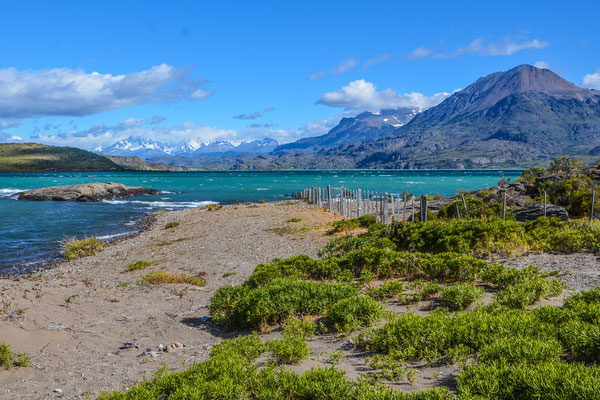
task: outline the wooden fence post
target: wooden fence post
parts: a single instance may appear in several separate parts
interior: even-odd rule
[[[505,190],[503,193],[503,220],[506,220],[506,213],[507,195]]]
[[[455,203],[456,207],[457,216],[458,220],[461,220],[459,208],[458,203],[459,202]]]
[[[331,192],[331,186],[329,185],[327,185],[327,193],[328,209],[331,210],[332,210]]]
[[[389,208],[388,202],[389,198],[389,194],[386,192],[384,195],[384,200],[383,198],[384,203],[383,210],[383,223],[387,225],[388,223],[388,216],[389,218],[388,211],[389,211],[388,206]]]
[[[407,220],[406,217],[406,202],[407,200],[406,195],[403,194],[403,222]]]
[[[344,207],[343,202],[344,190],[343,186],[341,186],[340,191],[339,205],[340,211],[340,216],[344,217]]]
[[[358,218],[361,217],[362,211],[361,209],[362,203],[361,201],[362,193],[361,189],[357,189],[357,216]]]
[[[420,208],[420,214],[421,218],[419,219],[423,222],[426,222],[427,220],[427,197],[428,196],[424,195],[421,197]]]
[[[415,222],[415,208],[414,195],[411,196],[412,204],[412,222]]]
[[[594,217],[595,200],[596,194],[595,190],[593,190],[592,195],[592,201],[591,208],[590,219],[591,221]]]
[[[465,212],[466,214],[468,210],[467,211],[467,206],[466,201],[464,195],[465,194],[461,194],[462,199]]]

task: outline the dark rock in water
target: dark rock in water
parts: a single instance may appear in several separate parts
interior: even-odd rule
[[[158,190],[141,187],[130,187],[117,183],[96,183],[47,187],[20,193],[18,195],[18,200],[43,201],[50,200],[59,201],[96,202],[102,200],[106,200],[118,198],[128,198],[139,195],[156,195],[160,193]]]
[[[540,217],[544,216],[544,208],[543,204],[537,204],[529,206],[520,209],[515,212],[516,220],[521,222],[526,221],[535,220]],[[567,211],[564,207],[553,205],[547,205],[546,212],[546,217],[554,217],[559,218],[562,220],[566,220],[570,217]]]

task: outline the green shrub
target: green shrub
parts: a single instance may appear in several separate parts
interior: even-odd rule
[[[365,215],[360,217],[352,219],[345,219],[333,222],[333,228],[327,232],[329,234],[333,234],[346,231],[350,231],[360,227],[365,228],[369,228],[376,225],[376,217],[372,215]]]
[[[600,327],[583,321],[574,320],[566,323],[559,328],[559,337],[566,348],[570,350],[575,358],[579,360],[595,362],[600,364]]]
[[[335,329],[341,332],[349,332],[363,327],[370,326],[381,319],[385,314],[385,309],[381,303],[369,297],[361,295],[345,298],[337,302],[330,310],[328,316],[330,320],[334,325]]]
[[[473,365],[465,367],[457,379],[458,387],[461,399],[512,399],[516,400],[543,399],[563,400],[580,399],[597,399],[600,392],[600,369],[593,367],[589,368],[581,364],[556,361],[536,364],[505,364],[501,363]]]
[[[287,336],[282,339],[275,339],[267,341],[266,345],[269,351],[277,358],[279,362],[286,364],[295,364],[307,359],[311,352],[311,350],[303,337],[293,335],[291,336]]]
[[[400,281],[396,280],[392,280],[386,282],[378,288],[374,289],[367,289],[367,295],[373,298],[378,300],[382,300],[392,298],[401,295],[404,289],[404,284]]]
[[[283,336],[286,337],[299,336],[297,337],[309,338],[314,336],[316,329],[316,325],[314,321],[304,319],[300,319],[295,317],[291,317],[286,320],[283,326]]]
[[[10,346],[4,343],[0,343],[0,368],[7,370],[9,370],[15,367],[25,367],[29,365],[30,361],[30,357],[24,353],[16,353],[11,351]]]
[[[482,297],[484,293],[484,289],[479,287],[470,285],[465,283],[460,283],[452,287],[444,288],[441,292],[439,300],[445,306],[446,306],[452,310],[463,310],[467,308]]]
[[[63,242],[63,253],[67,259],[71,259],[78,258],[86,256],[91,256],[97,254],[101,250],[106,247],[106,244],[95,237],[86,238],[82,239],[70,238]]]
[[[511,337],[507,338],[501,338],[496,341],[481,347],[478,358],[481,363],[489,364],[494,363],[539,363],[549,361],[557,361],[559,357],[564,351],[559,341],[555,339],[540,340],[535,338],[519,337]]]
[[[180,225],[180,222],[175,221],[171,221],[166,223],[164,228],[167,229],[175,228],[176,227]]]
[[[462,198],[456,200],[440,209],[437,215],[438,219],[457,219],[457,205],[461,219],[502,218],[502,201],[498,201],[490,203],[486,203],[482,199],[465,196],[465,202],[467,205],[467,209],[465,212],[464,204]],[[510,219],[514,219],[514,215],[507,211],[507,217]]]
[[[225,286],[219,289],[211,301],[210,312],[216,322],[225,324],[229,329],[265,328],[283,321],[292,315],[322,315],[339,300],[358,294],[358,290],[348,285],[337,283],[313,282],[285,278],[283,279],[275,279],[262,288],[252,289],[244,286],[240,287]]]

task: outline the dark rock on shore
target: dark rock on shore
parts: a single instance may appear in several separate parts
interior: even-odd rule
[[[520,209],[515,211],[516,220],[522,222],[526,221],[535,220],[540,217],[544,215],[544,208],[543,204],[535,204]],[[553,205],[547,205],[546,210],[546,216],[559,218],[562,220],[568,220],[569,216],[568,212],[564,207]]]
[[[118,198],[128,198],[140,195],[156,195],[160,193],[158,190],[141,187],[131,187],[118,183],[101,183],[96,182],[84,184],[57,186],[42,188],[20,193],[18,197],[19,200],[42,201],[52,200],[59,201],[96,202],[102,200],[108,200]]]

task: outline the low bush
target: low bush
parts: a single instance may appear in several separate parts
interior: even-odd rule
[[[350,231],[356,229],[360,227],[365,228],[369,228],[376,225],[376,217],[372,215],[365,215],[360,217],[352,219],[344,219],[333,223],[333,228],[327,232],[329,234],[333,234],[341,232]]]
[[[266,345],[268,350],[276,357],[279,362],[286,364],[296,364],[308,358],[311,353],[311,350],[302,336],[291,335],[293,336],[287,336],[282,339],[275,339],[267,341]]]
[[[25,367],[29,365],[30,361],[30,357],[24,353],[18,353],[12,352],[10,346],[4,343],[0,343],[0,368],[7,370],[9,370],[15,367]]]
[[[335,329],[341,332],[349,332],[364,327],[370,326],[384,317],[386,313],[385,309],[381,303],[369,297],[361,295],[358,295],[342,299],[332,306],[328,315],[329,319],[334,325]]]
[[[240,338],[224,340],[212,349],[209,359],[203,362],[194,364],[185,371],[157,374],[155,378],[141,383],[122,392],[100,393],[99,400],[209,399],[259,399],[282,400],[386,400],[392,398],[399,400],[450,400],[451,396],[445,387],[410,393],[395,392],[382,385],[372,384],[363,380],[354,381],[345,377],[345,372],[334,367],[324,368],[317,367],[300,374],[269,364],[261,368],[253,360],[265,351],[267,346],[261,343],[258,336],[252,335]]]
[[[580,252],[586,250],[597,250],[600,239],[600,221],[561,221],[555,218],[540,217],[536,220],[524,223],[508,220],[495,219],[483,220],[467,220],[429,221],[425,223],[402,223],[394,224],[391,229],[385,233],[396,245],[396,250],[405,250],[437,253],[446,252],[454,252],[484,256],[494,253],[502,254],[519,253],[531,250],[541,250],[553,252]]]
[[[442,289],[439,299],[442,304],[452,310],[464,310],[482,297],[485,292],[483,288],[464,283],[460,283],[454,286]]]
[[[520,337],[512,337],[508,338],[501,338],[494,342],[483,346],[480,350],[478,358],[479,362],[487,364],[498,363],[527,363],[532,364],[550,361],[557,361],[559,357],[564,351],[560,342],[555,339],[540,340],[536,338]]]
[[[106,244],[95,237],[87,237],[83,239],[70,238],[64,241],[63,244],[63,253],[67,259],[71,259],[94,255],[107,246]]]
[[[126,267],[126,271],[128,272],[132,272],[132,271],[144,269],[150,266],[156,264],[153,262],[151,262],[140,260],[130,264]]]
[[[404,284],[400,281],[396,280],[392,280],[384,283],[384,284],[377,288],[367,290],[366,294],[371,297],[377,300],[382,300],[391,298],[396,297],[401,295],[404,289]]]
[[[163,270],[158,271],[150,272],[143,277],[142,282],[153,285],[165,284],[178,283],[184,283],[196,286],[205,286],[206,283],[202,277],[198,276],[194,276],[184,273],[171,273],[167,271]]]
[[[171,222],[167,222],[164,227],[165,229],[169,229],[174,228],[180,225],[180,222],[174,221],[169,221]]]
[[[286,337],[299,336],[297,337],[309,338],[314,336],[316,330],[316,326],[315,322],[305,319],[301,319],[294,317],[292,317],[287,319],[284,323],[283,328],[283,336]]]
[[[517,363],[513,364],[499,363],[474,365],[466,366],[458,377],[457,382],[461,399],[512,399],[516,400],[543,399],[563,400],[580,399],[597,399],[600,392],[600,369],[596,367],[587,367],[583,364],[556,361],[536,364]]]
[[[358,290],[345,284],[336,283],[312,282],[288,278],[273,280],[263,287],[253,289],[246,286],[233,287],[229,286],[221,287],[211,301],[210,312],[216,322],[225,324],[229,329],[265,328],[281,322],[292,316],[315,315],[323,315],[336,303],[340,300],[358,294]]]

